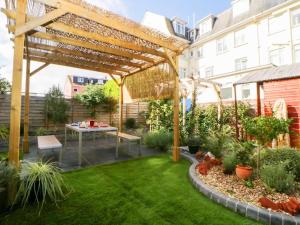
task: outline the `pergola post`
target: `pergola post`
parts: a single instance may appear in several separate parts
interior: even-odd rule
[[[21,104],[21,98],[22,76],[22,66],[23,60],[25,35],[24,33],[15,37],[14,44],[14,51],[13,68],[12,85],[11,100],[10,123],[9,151],[9,163],[14,166],[18,168],[19,166],[19,148],[20,140]],[[16,26],[20,26],[24,24],[26,20],[25,14],[27,5],[27,0],[18,0],[17,5]]]
[[[235,114],[235,122],[236,136],[237,140],[239,138],[239,134],[238,121],[238,108],[237,97],[236,86],[235,84],[233,85],[234,91],[234,98]]]
[[[261,99],[260,95],[261,97],[260,92],[260,83],[256,83],[257,97],[256,95],[257,99],[257,116],[261,116]]]
[[[28,142],[29,136],[29,114],[30,96],[30,60],[28,56],[27,57],[26,63],[27,61],[26,70],[26,80],[25,91],[25,95],[24,114],[24,131],[23,148],[23,152],[25,153],[29,153],[29,140]]]
[[[123,95],[123,88],[125,80],[125,77],[123,77],[122,76],[121,81],[119,85],[119,112],[119,132],[122,132],[123,124],[123,104],[124,100]]]
[[[173,99],[173,106],[174,116],[173,120],[174,126],[173,133],[174,131],[173,150],[173,159],[175,162],[179,161],[180,156],[179,149],[179,85],[178,66],[178,57],[177,55],[174,61],[175,67],[176,68],[172,68],[175,70],[175,81]]]

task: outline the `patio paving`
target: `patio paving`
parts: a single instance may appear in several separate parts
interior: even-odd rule
[[[80,168],[100,164],[108,164],[132,159],[140,157],[144,157],[157,155],[163,152],[154,149],[150,149],[143,145],[141,145],[141,156],[138,156],[138,144],[131,143],[131,149],[126,141],[119,143],[119,157],[115,159],[116,142],[115,138],[100,136],[100,135],[96,137],[95,142],[88,136],[83,136],[82,166],[80,167],[78,165],[78,139],[73,137],[72,139],[68,138],[67,147],[64,149],[61,166],[60,166],[64,171],[68,171]],[[59,149],[52,150],[51,149],[47,150],[42,150],[43,154],[43,161],[58,162],[59,156]],[[33,142],[30,146],[30,153],[24,155],[24,159],[32,162],[40,160],[37,153],[37,144]],[[62,144],[64,144],[64,137],[58,137]]]

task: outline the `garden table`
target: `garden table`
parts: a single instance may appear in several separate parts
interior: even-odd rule
[[[96,137],[94,136],[96,132],[104,132],[104,133],[113,131],[117,132],[116,139],[116,148],[115,157],[118,158],[118,128],[114,127],[109,127],[111,126],[105,127],[96,127],[80,128],[79,125],[75,125],[67,124],[65,126],[65,147],[66,149],[67,139],[67,131],[68,129],[73,131],[78,132],[79,139],[78,154],[78,165],[81,166],[82,162],[82,134],[85,133],[93,133],[93,139]]]

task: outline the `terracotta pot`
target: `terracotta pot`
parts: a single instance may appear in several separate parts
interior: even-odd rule
[[[239,177],[241,179],[247,180],[252,174],[253,172],[253,168],[249,166],[245,166],[237,165],[236,168],[236,173],[237,177]]]
[[[90,122],[90,127],[94,127],[95,121],[93,120],[88,121]]]

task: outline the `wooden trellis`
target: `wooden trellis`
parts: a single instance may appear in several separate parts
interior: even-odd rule
[[[116,76],[120,78],[120,108],[122,110],[123,96],[123,86],[127,77],[133,79],[149,69],[167,63],[175,75],[173,80],[174,114],[174,161],[179,159],[178,143],[179,139],[178,131],[179,93],[178,63],[177,58],[186,47],[188,43],[182,39],[168,36],[118,15],[86,3],[80,0],[5,0],[6,8],[0,9],[8,17],[8,31],[14,34],[14,54],[10,122],[9,162],[19,167],[20,126],[22,71],[22,60],[27,58],[27,73],[26,86],[24,130],[28,132],[29,93],[30,77],[49,65],[54,64],[107,73],[117,82]],[[30,61],[37,61],[45,63],[40,67],[30,72]],[[27,150],[28,134],[24,135],[24,150]],[[122,118],[123,111],[120,109],[120,119]],[[118,129],[122,130],[122,122]]]

